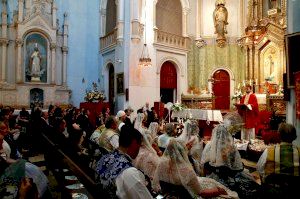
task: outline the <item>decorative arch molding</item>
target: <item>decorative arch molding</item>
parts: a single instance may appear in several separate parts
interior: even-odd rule
[[[156,73],[158,74],[156,75],[160,75],[161,68],[163,64],[167,61],[168,61],[174,64],[175,68],[176,68],[177,74],[178,74],[182,77],[184,77],[184,70],[181,63],[175,58],[173,57],[168,57],[170,56],[166,57],[165,57],[159,61],[159,65],[158,65]]]
[[[183,12],[189,12],[190,10],[190,5],[188,0],[180,0]],[[154,6],[156,6],[156,5],[159,0],[154,0]]]
[[[49,44],[54,43],[52,42],[53,38],[52,40],[51,35],[46,32],[45,31],[45,30],[38,28],[32,28],[34,29],[30,29],[25,32],[24,33],[22,36],[22,41],[26,41],[25,40],[28,35],[34,34],[36,34],[34,33],[39,34],[46,38]]]
[[[108,70],[109,72],[109,66],[112,65],[114,66],[112,67],[115,67],[114,62],[113,60],[109,59],[105,61],[107,62],[104,63],[104,67],[102,69],[102,75],[105,75]]]
[[[181,5],[182,9],[182,26],[181,24],[182,31],[182,35],[183,37],[187,37],[188,36],[187,33],[187,16],[190,11],[190,5],[188,0],[180,0]],[[156,4],[157,4],[159,0],[155,0],[154,2],[153,0],[153,23],[154,29],[157,29],[156,16]]]
[[[56,43],[56,29],[55,29],[50,25],[49,25],[47,21],[45,21],[43,17],[38,14],[29,20],[27,20],[20,24],[18,28],[17,37],[18,38],[20,39],[25,37],[25,36],[31,32],[35,31],[36,32],[40,32],[45,35],[46,35],[50,43]]]
[[[224,71],[228,72],[229,76],[230,76],[230,80],[235,81],[234,72],[233,74],[232,70],[227,67],[223,66],[224,67],[218,67],[212,70],[211,75],[209,76],[213,77],[213,74],[219,70],[226,70]]]

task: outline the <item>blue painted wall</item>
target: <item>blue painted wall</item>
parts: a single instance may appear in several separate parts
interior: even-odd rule
[[[70,89],[72,90],[71,101],[75,106],[79,106],[79,103],[84,100],[85,92],[86,89],[91,89],[92,81],[97,82],[98,78],[100,78],[99,65],[101,59],[99,53],[99,24],[100,26],[99,17],[99,0],[58,0],[56,1],[58,9],[57,14],[61,26],[63,22],[63,15],[66,11],[68,13],[69,29],[69,36],[68,40],[69,44],[69,50],[67,68],[67,83]],[[85,83],[81,82],[84,77]]]

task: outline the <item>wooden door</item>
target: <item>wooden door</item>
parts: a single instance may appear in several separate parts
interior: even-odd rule
[[[177,74],[175,66],[170,62],[168,61],[162,65],[160,75],[160,91],[161,101],[164,103],[170,102],[174,102],[174,94],[176,97],[177,83]]]
[[[111,113],[113,114],[114,110],[114,105],[115,89],[115,83],[114,78],[115,80],[114,70],[114,66],[111,64],[110,63],[109,70],[109,101]]]
[[[227,71],[223,70],[219,70],[215,72],[213,76],[214,80],[213,86],[213,90],[215,98],[215,109],[224,110],[229,110],[230,106],[230,77]]]

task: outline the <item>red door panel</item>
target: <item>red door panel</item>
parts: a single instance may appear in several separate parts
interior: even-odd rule
[[[176,69],[172,63],[167,61],[167,62],[164,63],[161,68],[160,79],[160,88],[176,89],[177,87],[177,74]]]
[[[230,77],[227,71],[223,70],[219,70],[215,72],[213,76],[214,79],[213,90],[215,97],[215,109],[220,109],[218,110],[224,109],[222,110],[226,109],[228,110],[230,106]]]

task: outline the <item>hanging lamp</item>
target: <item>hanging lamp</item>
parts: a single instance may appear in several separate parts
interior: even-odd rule
[[[144,32],[144,45],[143,45],[141,57],[139,59],[139,67],[150,67],[152,66],[151,59],[149,55],[147,44],[146,37],[146,0],[145,2],[145,8],[144,6],[145,12],[145,23],[144,21],[145,26],[143,27],[145,27]]]

